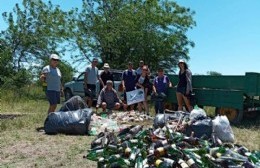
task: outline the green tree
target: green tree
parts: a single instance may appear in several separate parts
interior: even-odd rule
[[[222,74],[218,72],[214,71],[207,71],[207,75],[214,76],[221,76]]]
[[[58,6],[54,6],[50,1],[46,4],[40,0],[35,1],[23,0],[21,8],[17,3],[11,13],[4,12],[2,15],[4,19],[8,24],[8,28],[0,33],[1,43],[1,58],[0,62],[1,66],[1,70],[3,69],[5,73],[1,77],[2,83],[6,81],[13,81],[13,84],[21,87],[17,78],[22,79],[19,81],[28,81],[24,79],[36,80],[39,76],[39,72],[49,59],[49,55],[52,53],[59,53],[58,56],[63,56],[67,46],[63,44],[66,40],[67,36],[65,29],[66,19],[66,12],[63,12]],[[72,78],[73,68],[66,62],[61,62],[61,68],[64,72],[63,75],[64,80],[67,81]],[[29,79],[27,73],[24,72],[29,72],[31,77]],[[11,70],[14,73],[10,73]]]
[[[62,25],[65,21],[65,13],[60,10],[58,6],[53,6],[50,1],[47,5],[40,0],[34,1],[27,0],[23,0],[22,9],[17,3],[11,13],[4,12],[2,15],[4,19],[8,24],[8,28],[0,33],[0,37],[5,40],[6,44],[11,48],[11,52],[13,69],[15,69],[18,71],[24,67],[24,62],[28,65],[32,65],[38,63],[42,63],[51,53],[55,51],[61,53],[65,50],[60,45],[63,41],[63,37],[65,37],[65,32]]]
[[[80,49],[81,54],[85,56],[80,58],[87,59],[96,55],[100,56],[103,62],[109,62],[113,67],[123,68],[125,67],[124,62],[131,61],[137,64],[140,59],[144,60],[152,69],[156,69],[159,66],[163,66],[167,69],[171,69],[176,66],[177,60],[181,58],[188,59],[189,47],[193,47],[194,43],[187,38],[186,31],[196,25],[191,15],[195,14],[190,9],[179,6],[176,2],[164,0],[148,0],[144,1],[138,0],[134,1],[130,0],[125,1],[115,0],[83,0],[82,10],[74,9],[68,13],[70,18],[69,20],[70,24],[69,31],[74,42],[75,48]]]
[[[7,78],[11,76],[14,72],[12,64],[12,61],[11,48],[9,48],[6,44],[5,40],[1,39],[0,40],[0,73],[1,71],[0,76],[0,87],[3,84],[6,79]]]

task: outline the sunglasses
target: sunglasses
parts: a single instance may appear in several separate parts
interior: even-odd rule
[[[59,61],[59,59],[51,59],[54,61]]]
[[[149,71],[146,69],[141,69],[144,71]]]

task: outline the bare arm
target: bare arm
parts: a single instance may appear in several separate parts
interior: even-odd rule
[[[96,108],[98,108],[102,102],[103,97],[104,93],[102,89],[98,97]]]
[[[40,79],[42,82],[45,81],[47,74],[48,73],[43,73],[40,75]]]

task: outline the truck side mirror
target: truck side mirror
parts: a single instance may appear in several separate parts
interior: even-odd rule
[[[77,77],[73,77],[72,80],[75,81],[77,80]]]

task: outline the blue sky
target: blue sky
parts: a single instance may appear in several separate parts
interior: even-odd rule
[[[178,0],[177,2],[181,5],[190,8],[196,12],[194,16],[197,26],[190,30],[187,34],[189,38],[195,42],[195,48],[190,48],[190,59],[188,63],[193,74],[206,74],[207,71],[214,71],[222,73],[224,75],[243,75],[247,72],[260,72],[260,9],[259,11],[260,4],[260,0]],[[75,0],[71,1],[65,0],[52,0],[53,4],[59,4],[64,10],[69,9],[72,7],[80,7],[81,0]],[[9,1],[2,2],[0,6],[0,13],[12,11],[12,9],[17,2],[22,2],[19,0],[7,0]],[[4,22],[2,16],[0,19],[0,30],[4,30],[7,26]]]

